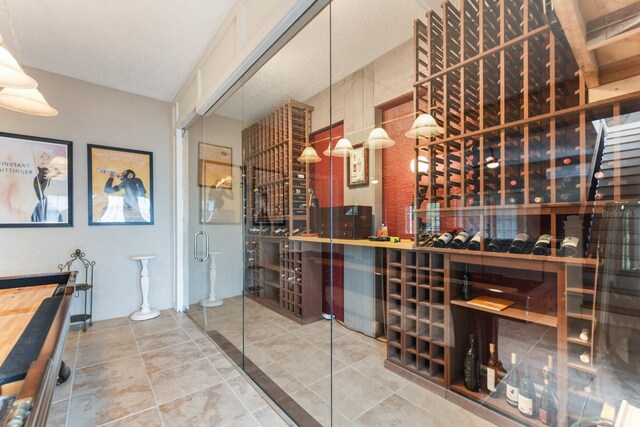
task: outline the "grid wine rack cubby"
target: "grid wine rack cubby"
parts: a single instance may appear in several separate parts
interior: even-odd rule
[[[444,385],[445,381],[445,330],[444,275],[443,256],[439,254],[431,254],[421,251],[387,249],[387,297],[388,305],[387,314],[388,322],[387,337],[389,361],[408,370],[413,373]]]

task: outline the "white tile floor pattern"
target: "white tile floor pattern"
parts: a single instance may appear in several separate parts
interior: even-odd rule
[[[208,331],[215,331],[239,348],[243,345],[248,358],[309,414],[324,426],[391,426],[427,426],[442,427],[451,425],[485,427],[494,425],[418,385],[386,369],[383,365],[386,354],[386,344],[343,327],[335,321],[331,332],[331,322],[321,321],[302,326],[247,298],[243,309],[240,296],[225,301],[223,306],[206,309],[206,324],[201,307],[193,305],[189,314]],[[333,350],[330,356],[330,337],[333,336]],[[244,330],[242,323],[244,315],[245,321]],[[330,407],[333,400],[333,415]],[[334,375],[330,379],[331,368]],[[330,392],[333,386],[333,398]]]
[[[193,321],[187,315],[166,309],[158,318],[140,322],[130,321],[127,317],[97,322],[85,332],[70,331],[63,358],[72,370],[72,375],[66,383],[56,387],[47,425],[53,427],[64,426],[257,426],[271,427],[288,425],[262,396],[228,360]]]

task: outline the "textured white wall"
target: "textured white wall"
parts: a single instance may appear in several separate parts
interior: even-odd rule
[[[128,315],[139,307],[141,299],[138,282],[139,266],[128,258],[132,255],[154,253],[159,257],[149,263],[151,279],[150,304],[158,309],[172,306],[174,269],[172,259],[174,249],[172,239],[172,196],[171,191],[172,157],[171,104],[30,68],[29,73],[36,79],[50,104],[59,111],[59,116],[48,118],[31,116],[0,109],[0,131],[73,141],[73,188],[74,228],[0,228],[0,276],[57,271],[57,265],[62,262],[77,248],[84,250],[87,257],[96,261],[95,275],[94,314],[96,320]],[[131,226],[88,226],[87,195],[87,143],[144,150],[153,152],[154,206],[155,225]],[[77,312],[79,305],[77,299],[72,311]]]

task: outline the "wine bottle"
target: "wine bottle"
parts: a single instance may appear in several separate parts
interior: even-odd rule
[[[465,273],[463,277],[463,282],[461,292],[461,296],[463,300],[468,301],[472,299],[471,294],[472,289],[472,285],[469,280],[467,273]]]
[[[530,418],[534,416],[534,410],[535,388],[529,372],[529,365],[525,363],[525,372],[520,384],[518,391],[518,408],[521,414],[525,416]]]
[[[446,247],[453,238],[452,234],[447,232],[446,232],[442,234],[436,239],[434,246],[437,248],[442,248]]]
[[[469,243],[467,249],[470,250],[476,251],[480,250],[482,239],[482,231],[478,231],[473,237]]]
[[[453,249],[461,249],[464,245],[469,239],[469,233],[465,231],[460,231],[455,237],[451,243],[450,248]]]
[[[538,415],[539,420],[544,424],[550,426],[555,426],[557,422],[558,403],[554,392],[552,383],[547,374],[544,378],[544,386],[541,397]]]
[[[470,345],[465,355],[464,366],[464,384],[467,389],[473,391],[478,391],[480,383],[480,377],[479,360],[478,355],[475,349],[475,335],[471,334],[470,337]]]
[[[509,405],[514,407],[518,407],[518,400],[520,380],[519,374],[516,362],[516,354],[512,352],[511,357],[511,370],[508,375],[506,379],[506,400]]]
[[[544,193],[535,191],[533,193],[532,191],[531,199],[533,203],[539,204],[544,203],[548,203],[549,201],[548,195]]]
[[[542,234],[537,240],[534,246],[532,253],[535,255],[549,255],[550,251],[551,242],[552,236],[549,234]]]
[[[508,252],[511,253],[520,254],[524,253],[525,247],[530,235],[526,233],[518,233],[515,237],[510,246]]]
[[[495,238],[491,240],[491,241],[487,246],[487,251],[492,252],[503,252],[507,242],[506,240],[498,238]]]
[[[569,257],[579,257],[579,247],[580,241],[579,237],[571,236],[566,236],[563,240],[561,244],[560,251],[560,256]]]
[[[490,355],[487,364],[487,389],[492,397],[497,397],[499,394],[500,372],[505,372],[501,362],[498,358],[495,349],[495,344],[490,342],[489,347]]]

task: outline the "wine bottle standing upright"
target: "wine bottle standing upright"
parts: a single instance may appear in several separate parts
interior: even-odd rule
[[[464,384],[467,389],[473,391],[478,391],[480,384],[480,375],[479,358],[475,348],[475,335],[471,334],[470,337],[470,344],[469,348],[465,354],[464,367]]]
[[[498,397],[502,388],[500,385],[500,372],[505,372],[501,362],[498,358],[495,349],[495,344],[490,342],[489,347],[490,355],[487,364],[487,389],[491,397]]]
[[[518,405],[518,400],[520,380],[519,371],[518,373],[516,354],[512,352],[511,357],[511,370],[508,375],[506,379],[506,398],[507,402],[510,406],[517,407]]]
[[[552,357],[549,355],[549,362],[547,366],[544,370],[544,386],[541,397],[538,415],[538,419],[544,424],[550,426],[557,426],[557,421],[558,403],[555,391],[554,377],[552,365]]]
[[[527,417],[532,418],[534,415],[534,401],[536,396],[535,392],[535,388],[532,380],[530,376],[529,365],[525,363],[525,372],[520,384],[518,392],[518,408],[521,414]]]

